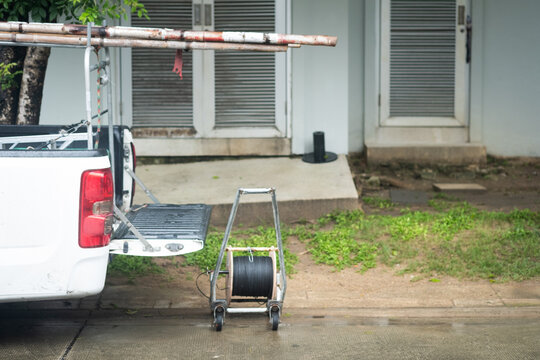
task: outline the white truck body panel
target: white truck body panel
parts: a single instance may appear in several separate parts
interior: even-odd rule
[[[87,157],[41,157],[0,157],[0,225],[0,302],[30,300],[78,298],[99,293],[103,289],[108,259],[109,247],[85,249],[79,247],[78,241],[79,211],[81,176],[85,170],[109,168],[110,164],[107,156]]]

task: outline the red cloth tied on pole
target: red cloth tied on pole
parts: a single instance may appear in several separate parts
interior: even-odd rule
[[[180,76],[181,79],[183,79],[182,72],[183,61],[182,56],[182,49],[177,49],[176,52],[174,66],[172,71]]]

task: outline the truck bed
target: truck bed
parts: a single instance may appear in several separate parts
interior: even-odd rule
[[[116,203],[118,207],[122,207],[123,198],[122,197],[124,176],[123,165],[123,159],[124,129],[129,129],[128,127],[115,125],[113,129],[115,152],[114,156],[115,160],[115,183]],[[66,127],[62,125],[0,125],[0,137],[12,137],[19,136],[40,135],[57,134]],[[99,133],[99,144],[98,148],[107,150],[109,141],[108,132],[108,127],[102,127]],[[83,143],[74,143],[69,149],[86,149],[87,145]],[[82,133],[86,132],[86,127],[82,126],[76,133]]]

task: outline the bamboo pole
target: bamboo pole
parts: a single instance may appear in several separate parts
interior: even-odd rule
[[[284,52],[288,49],[287,45],[244,44],[230,43],[202,42],[174,41],[131,39],[121,39],[97,38],[91,37],[91,46],[108,47],[155,48],[193,50],[210,50],[233,51],[277,52]],[[50,34],[33,34],[6,32],[0,32],[0,41],[15,43],[26,43],[41,44],[62,45],[87,46],[87,38],[79,36],[58,35]]]
[[[115,26],[108,27],[104,26],[99,27],[95,26],[91,28],[91,35],[96,37],[107,38],[124,38],[154,40],[165,40],[203,42],[208,42],[258,44],[287,45],[292,44],[301,45],[334,46],[337,44],[337,37],[324,35],[304,35],[269,33],[245,32],[230,32],[208,31],[182,30],[151,28],[146,28]],[[64,35],[86,35],[87,27],[83,25],[67,24],[45,23],[0,22],[0,31],[24,33],[42,33]]]

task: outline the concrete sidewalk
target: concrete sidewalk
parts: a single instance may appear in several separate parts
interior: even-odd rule
[[[174,203],[178,204],[201,203],[213,205],[212,225],[225,225],[238,188],[273,187],[276,191],[281,221],[289,223],[309,219],[316,219],[336,209],[349,210],[358,208],[358,196],[345,155],[340,155],[336,161],[323,164],[311,164],[303,162],[300,158],[262,158],[238,160],[226,160],[164,165],[143,165],[137,167],[137,175],[162,203]],[[264,195],[251,195],[242,197],[237,217],[237,223],[253,225],[272,222],[270,198]],[[138,204],[150,202],[149,198],[137,187],[134,203]]]
[[[487,281],[467,281],[450,278],[444,278],[438,283],[423,281],[412,283],[407,276],[397,276],[383,269],[374,269],[376,277],[381,280],[376,284],[359,281],[357,290],[343,289],[344,284],[338,279],[331,284],[324,284],[318,288],[312,287],[314,275],[320,278],[321,274],[296,274],[289,280],[284,308],[284,312],[318,315],[322,314],[347,313],[357,316],[375,317],[379,316],[410,317],[499,317],[497,316],[540,318],[540,279],[500,284],[491,283]],[[12,310],[101,310],[122,311],[128,315],[146,311],[162,311],[165,315],[172,311],[203,312],[209,310],[208,300],[199,293],[194,282],[182,279],[171,282],[156,277],[151,281],[145,281],[146,285],[129,284],[125,282],[120,284],[109,283],[100,295],[90,297],[79,300],[51,301],[0,304],[0,313]],[[202,290],[208,293],[209,287],[203,276],[199,283]]]

